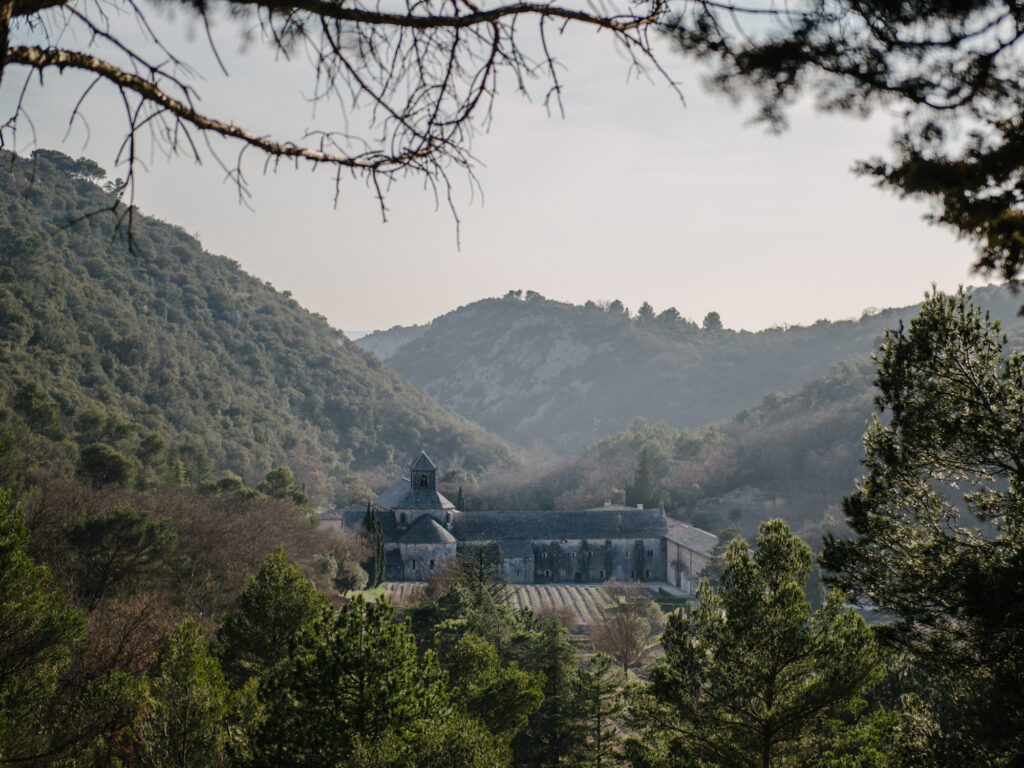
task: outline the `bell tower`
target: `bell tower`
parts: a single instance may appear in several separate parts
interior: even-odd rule
[[[410,483],[411,487],[414,491],[426,491],[433,492],[436,488],[436,467],[423,451],[410,468]]]

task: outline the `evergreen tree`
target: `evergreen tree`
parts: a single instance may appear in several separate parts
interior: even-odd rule
[[[466,714],[481,722],[497,739],[505,743],[526,726],[529,716],[538,709],[543,698],[541,676],[524,671],[515,663],[503,664],[494,646],[473,632],[461,632],[462,627],[457,623],[442,623],[435,636],[435,643],[443,669],[447,672],[452,698]]]
[[[359,596],[336,614],[324,612],[301,630],[292,648],[290,673],[284,686],[263,686],[262,693],[267,709],[253,739],[254,766],[290,765],[294,768],[361,765],[392,766],[407,765],[443,765],[446,758],[452,766],[493,764],[496,756],[491,740],[483,728],[459,717],[445,690],[444,677],[432,652],[420,656],[408,627],[394,622],[392,607],[382,601],[369,605]]]
[[[666,746],[670,764],[774,768],[808,765],[842,720],[854,719],[864,704],[860,697],[881,675],[882,657],[871,631],[835,589],[814,615],[803,591],[813,562],[811,552],[780,519],[762,524],[755,554],[741,538],[731,542],[719,592],[714,594],[704,579],[698,592],[698,605],[692,614],[673,613],[663,636],[664,658],[652,671],[650,687],[635,700],[634,715],[649,736],[652,750]],[[634,742],[633,753],[643,753]]]
[[[273,498],[285,499],[290,500],[299,506],[304,508],[309,506],[309,498],[299,485],[290,469],[286,467],[278,467],[268,472],[264,480],[256,486],[256,490]]]
[[[653,308],[648,302],[644,301],[638,310],[635,319],[636,324],[642,326],[648,326],[653,324],[656,314]]]
[[[512,744],[515,764],[540,768],[585,765],[585,749],[588,737],[587,709],[580,664],[562,626],[553,620],[548,620],[541,626],[539,635],[530,644],[524,665],[528,670],[542,673],[544,677],[543,702],[537,711],[531,715],[526,727],[517,734]]]
[[[953,296],[932,293],[908,328],[888,331],[878,367],[876,406],[892,415],[887,421],[875,420],[865,437],[866,476],[843,506],[856,539],[827,538],[822,561],[838,585],[897,619],[879,630],[885,640],[915,659],[931,677],[929,702],[946,725],[945,761],[958,765],[1024,764],[1024,551],[1024,353],[1006,353],[1007,336],[961,292]]]
[[[145,585],[168,570],[168,560],[177,547],[177,537],[169,520],[152,521],[149,512],[136,510],[126,505],[118,505],[109,511],[98,514],[73,516],[65,527],[64,533],[70,552],[80,599],[88,611],[92,611],[103,598],[122,586],[132,589]]]
[[[366,584],[368,588],[376,587],[384,581],[386,556],[384,536],[379,516],[373,509],[372,502],[368,502],[366,513],[363,520],[363,530],[369,544],[370,556],[364,568],[368,577]]]
[[[217,636],[216,651],[226,676],[233,686],[239,687],[251,678],[263,681],[282,679],[287,671],[290,649],[302,628],[331,609],[328,598],[317,592],[298,566],[291,562],[283,548],[279,547],[268,556],[257,574],[249,578],[247,586],[239,596],[237,609],[223,618]]]
[[[702,325],[703,330],[707,332],[719,332],[723,330],[723,326],[719,312],[711,311],[706,314],[703,320]]]
[[[229,690],[216,660],[211,656],[201,628],[190,618],[173,630],[161,646],[146,681],[144,702],[133,731],[141,764],[149,768],[214,768],[228,764],[227,754],[230,708]]]
[[[34,563],[27,553],[28,534],[25,528],[20,507],[12,507],[9,491],[0,491],[0,766],[34,762],[42,755],[52,754],[53,747],[48,738],[64,735],[55,733],[56,723],[48,722],[48,708],[56,692],[59,679],[69,666],[73,649],[82,635],[83,620],[66,602],[63,596],[50,588],[50,575],[48,569]]]
[[[587,725],[585,743],[582,752],[582,763],[593,768],[608,768],[618,764],[618,751],[621,744],[620,723],[623,707],[621,692],[622,678],[615,672],[612,658],[603,654],[597,654],[586,661],[582,668],[581,683],[581,699],[583,707],[583,716]]]
[[[465,510],[465,500],[462,486],[459,486],[457,496],[456,504],[456,508],[461,511]]]
[[[633,482],[626,485],[625,494],[625,504],[630,506],[641,504],[648,508],[657,507],[659,502],[652,463],[648,448],[644,446],[641,450],[634,476]]]

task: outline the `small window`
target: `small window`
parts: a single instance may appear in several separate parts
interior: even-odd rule
[[[435,565],[435,561],[434,559],[430,559],[429,563],[429,567],[430,569],[434,569]]]
[[[416,568],[416,560],[412,560],[411,563],[411,567],[414,571]]]
[[[635,570],[631,570],[630,575],[631,580],[635,580],[636,576],[636,574]]]
[[[606,570],[602,569],[599,571],[600,577],[601,580],[605,579],[605,571]]]
[[[420,487],[428,487],[428,478],[426,474],[424,474],[420,476]]]
[[[545,578],[550,578],[551,576],[551,571],[550,569],[546,569],[544,572]]]
[[[649,569],[645,569],[645,578],[648,579],[650,578],[651,574],[650,570]]]
[[[653,551],[652,549],[648,549],[647,552],[647,557],[649,558],[653,558]]]
[[[629,560],[630,554],[629,550],[626,550],[625,553],[625,558]]]
[[[576,559],[577,555],[578,554],[574,551],[572,554],[573,559]]]
[[[516,578],[521,577],[521,571],[522,570],[518,569],[516,571]]]

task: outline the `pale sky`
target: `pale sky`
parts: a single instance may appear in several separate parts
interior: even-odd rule
[[[560,39],[556,51],[565,65],[565,119],[509,91],[496,104],[493,126],[473,144],[483,199],[468,183],[457,187],[455,201],[462,223],[460,249],[453,218],[414,177],[388,192],[389,221],[383,224],[373,193],[358,179],[344,183],[336,210],[331,172],[281,168],[264,176],[254,152],[250,152],[251,209],[238,204],[235,190],[214,163],[146,156],[146,168],[138,177],[137,200],[143,211],[197,234],[208,251],[230,257],[345,331],[362,331],[423,322],[472,301],[522,288],[568,302],[619,299],[634,311],[646,300],[659,312],[671,305],[698,323],[707,311],[718,311],[727,327],[751,329],[859,316],[865,308],[915,303],[934,282],[943,290],[982,281],[968,270],[974,256],[971,246],[922,221],[925,205],[901,200],[849,172],[855,160],[888,152],[889,128],[885,115],[866,121],[846,116],[821,116],[802,106],[781,137],[744,124],[751,111],[704,93],[694,68],[664,45],[662,59],[684,90],[686,106],[662,82],[626,79],[627,67],[610,43],[589,32]],[[221,48],[231,75],[220,74],[201,41],[179,42],[206,79],[199,87],[207,110],[283,140],[313,125],[328,125],[336,112],[320,107],[315,119],[307,100],[311,75],[301,63],[284,64],[255,50],[242,53],[226,25]],[[37,145],[93,158],[116,177],[114,158],[122,134],[114,98],[98,91],[87,101],[88,129],[78,122],[67,132],[68,113],[85,80],[51,75],[29,93]],[[25,78],[11,66],[0,87],[0,108],[8,108]],[[34,148],[26,131],[19,133],[17,150],[25,153]],[[238,149],[223,145],[229,159]]]

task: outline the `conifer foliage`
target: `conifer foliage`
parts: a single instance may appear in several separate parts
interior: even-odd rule
[[[662,639],[666,657],[652,672],[650,688],[638,700],[635,711],[654,744],[663,745],[668,764],[776,768],[809,765],[838,719],[856,716],[863,704],[861,696],[881,674],[882,654],[865,622],[844,604],[843,594],[835,590],[814,614],[803,590],[812,566],[812,552],[779,519],[762,524],[754,553],[742,538],[730,544],[719,593],[713,593],[705,579],[698,593],[698,605],[691,615],[673,614]],[[646,749],[634,742],[634,754],[642,754]]]
[[[943,752],[959,756],[961,765],[1020,764],[1024,755],[1024,505],[1024,354],[1006,352],[1007,341],[998,324],[974,307],[965,294],[949,295],[934,293],[909,327],[888,332],[879,362],[876,405],[892,418],[874,423],[865,438],[867,474],[857,491],[845,501],[844,509],[855,540],[827,539],[823,559],[840,586],[894,616],[896,621],[882,629],[884,638],[924,665],[938,695],[930,697],[957,744]]]

